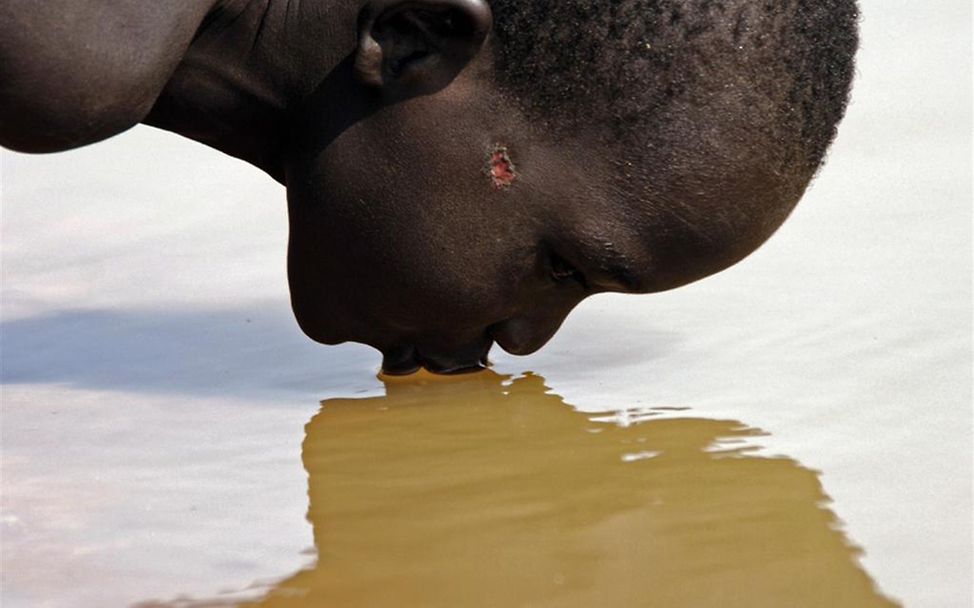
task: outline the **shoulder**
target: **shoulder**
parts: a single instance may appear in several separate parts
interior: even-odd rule
[[[25,152],[51,152],[80,146],[112,136],[138,123],[148,112],[214,0],[180,0],[162,3],[143,0],[5,0],[0,7],[0,145]]]

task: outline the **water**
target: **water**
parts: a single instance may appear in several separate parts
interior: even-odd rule
[[[514,378],[488,373],[458,378],[390,381],[383,397],[329,399],[307,425],[301,456],[308,475],[310,520],[318,558],[313,565],[273,584],[254,605],[277,606],[520,606],[703,606],[892,606],[857,563],[857,552],[838,529],[816,473],[787,458],[763,458],[750,455],[750,439],[763,433],[736,421],[664,416],[672,411],[630,411],[631,422],[622,426],[574,410],[546,388],[543,378],[530,374]]]
[[[672,293],[641,297],[601,296],[584,303],[549,347],[526,359],[495,353],[494,373],[453,379],[378,380],[379,355],[361,346],[320,347],[302,338],[289,314],[284,273],[286,226],[282,189],[242,164],[165,134],[142,128],[90,149],[45,158],[3,153],[3,241],[2,598],[4,606],[403,605],[971,606],[971,417],[970,6],[955,1],[920,13],[908,2],[864,2],[864,43],[854,101],[828,165],[786,226],[757,254],[723,274]]]

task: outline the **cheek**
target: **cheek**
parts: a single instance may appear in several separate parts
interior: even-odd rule
[[[442,330],[484,326],[510,315],[521,284],[535,269],[536,250],[531,236],[523,229],[531,224],[515,218],[503,206],[511,200],[493,201],[489,183],[463,187],[462,179],[439,187],[427,172],[422,180],[415,178],[416,165],[408,164],[392,172],[377,168],[377,175],[365,176],[358,172],[339,182],[345,162],[323,163],[310,178],[302,180],[305,188],[293,188],[289,195],[291,226],[291,276],[296,288],[311,294],[308,299],[329,303],[321,308],[340,310],[343,317],[368,318],[368,323],[406,332],[438,328]],[[337,184],[329,189],[315,184]]]

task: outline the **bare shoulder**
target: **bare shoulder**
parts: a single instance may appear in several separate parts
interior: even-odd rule
[[[4,0],[0,5],[0,146],[30,152],[48,152],[72,148],[101,140],[135,125],[147,114],[215,0],[177,0],[166,2],[150,0]]]

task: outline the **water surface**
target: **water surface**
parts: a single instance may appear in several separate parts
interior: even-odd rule
[[[254,601],[214,600],[196,602],[183,599],[168,605],[311,606],[769,606],[893,606],[857,561],[859,551],[843,535],[816,473],[790,458],[754,456],[754,439],[765,434],[739,421],[684,417],[677,407],[632,409],[610,418],[578,412],[551,393],[541,377],[530,373],[516,378],[485,372],[447,379],[427,375],[386,381],[386,395],[361,399],[328,399],[307,426],[301,457],[308,476],[309,516],[318,557],[313,565],[279,581]]]

